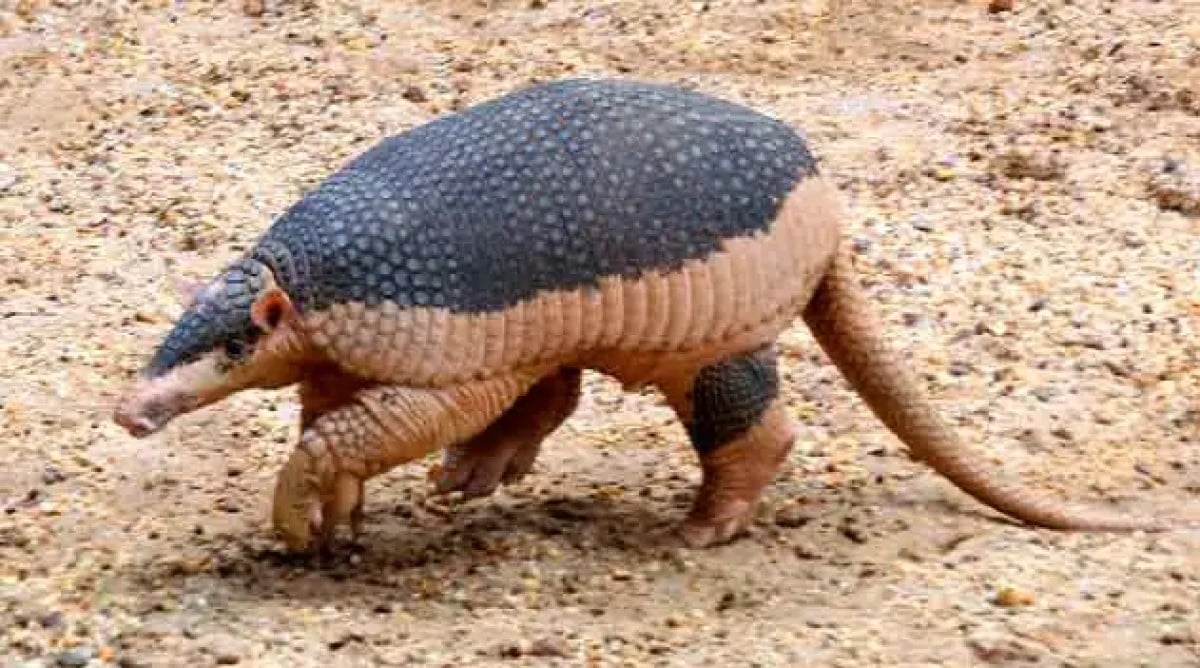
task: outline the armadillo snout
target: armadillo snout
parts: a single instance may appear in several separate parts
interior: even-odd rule
[[[136,396],[123,402],[114,413],[113,420],[135,438],[143,438],[158,432],[179,413],[183,402],[181,397],[148,398]]]
[[[122,427],[135,438],[143,438],[155,432],[158,428],[156,424],[147,418],[140,416],[133,416],[122,412],[118,412],[113,420]]]

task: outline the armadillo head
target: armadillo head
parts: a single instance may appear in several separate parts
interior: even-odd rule
[[[289,296],[277,285],[269,268],[256,261],[242,258],[206,286],[193,290],[184,312],[133,385],[120,400],[113,420],[138,439],[157,432],[174,418],[210,404],[244,389],[281,387],[299,380],[299,358],[304,352],[295,310]]]

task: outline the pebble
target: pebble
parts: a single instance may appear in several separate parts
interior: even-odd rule
[[[204,640],[203,645],[207,651],[214,659],[218,665],[232,665],[241,662],[247,650],[247,642],[241,639],[225,633],[214,633]]]
[[[51,611],[42,616],[39,621],[42,627],[48,629],[56,629],[62,626],[64,615],[59,611]]]
[[[401,97],[409,102],[418,103],[423,103],[429,100],[423,89],[415,85],[410,85],[401,93]]]
[[[1185,168],[1167,169],[1151,176],[1146,184],[1150,196],[1160,209],[1177,212],[1187,216],[1200,216],[1200,169],[1190,171]]]
[[[815,516],[813,512],[793,504],[779,507],[775,512],[774,517],[774,523],[778,526],[785,528],[796,528],[804,526],[811,521]]]
[[[180,629],[166,620],[158,619],[153,619],[142,624],[136,631],[137,635],[149,639],[156,640],[182,634]]]
[[[863,544],[867,543],[869,539],[867,534],[860,528],[850,524],[841,524],[838,529],[843,536],[855,543],[859,544]]]
[[[62,652],[57,655],[56,660],[57,665],[67,667],[75,667],[87,665],[96,654],[95,649],[89,646],[80,646]]]
[[[978,659],[986,663],[995,664],[1009,664],[1035,662],[1040,658],[1038,652],[1034,650],[1030,644],[1024,641],[1006,634],[996,631],[985,630],[972,633],[967,640],[967,644]]]
[[[815,560],[821,558],[823,552],[814,544],[803,543],[795,546],[794,545],[793,552],[797,558],[804,560]]]
[[[1036,598],[1033,593],[1010,586],[1006,586],[1001,588],[996,594],[992,601],[997,605],[1008,608],[1029,606],[1035,604]]]
[[[543,657],[568,657],[572,654],[570,644],[564,639],[556,637],[535,639],[530,645],[527,652],[530,656]]]

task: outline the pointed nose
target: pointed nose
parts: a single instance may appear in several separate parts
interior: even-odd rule
[[[120,402],[113,414],[113,421],[135,438],[143,438],[160,430],[177,413],[179,402],[175,395],[161,396],[162,392],[152,393],[145,391],[135,391]]]
[[[157,426],[152,420],[145,416],[135,415],[123,410],[117,410],[114,415],[114,422],[125,429],[129,434],[136,438],[143,438],[153,433],[157,430]]]

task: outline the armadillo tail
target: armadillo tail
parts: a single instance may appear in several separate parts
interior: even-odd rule
[[[1000,481],[984,469],[984,455],[968,448],[939,416],[921,392],[908,364],[902,361],[884,339],[880,325],[858,282],[848,251],[842,246],[805,311],[804,318],[819,344],[880,420],[909,447],[914,457],[925,462],[963,491],[998,511],[1032,525],[1060,530],[1161,531],[1170,528],[1167,524],[1154,519],[1120,516],[1092,508],[1072,508],[1051,498],[1039,495],[1013,481]]]

